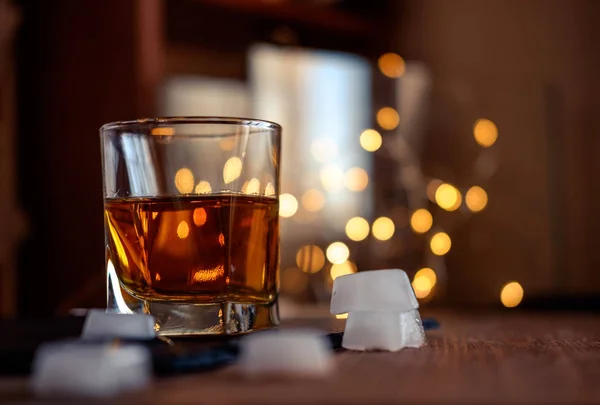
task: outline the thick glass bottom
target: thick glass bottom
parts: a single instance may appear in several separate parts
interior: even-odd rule
[[[114,273],[108,272],[108,288],[107,307],[108,311],[120,313],[142,313],[154,316],[158,333],[165,336],[202,335],[228,335],[246,333],[279,325],[279,315],[277,299],[270,303],[258,302],[225,301],[208,304],[162,301],[150,301],[134,297],[121,287]]]

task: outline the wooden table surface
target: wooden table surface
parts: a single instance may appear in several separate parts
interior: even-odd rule
[[[442,328],[428,333],[428,346],[420,349],[406,349],[397,353],[340,351],[335,354],[337,371],[327,380],[308,380],[288,378],[249,380],[240,376],[235,366],[227,367],[214,372],[159,379],[146,391],[127,394],[108,402],[128,404],[262,404],[339,404],[495,403],[600,403],[600,317],[580,314],[536,314],[512,312],[458,316],[454,313],[434,313]],[[0,397],[13,403],[37,403],[26,393],[26,380],[22,378],[1,378],[0,383]],[[308,325],[330,331],[343,328],[343,320],[315,319],[288,323]],[[40,403],[64,403],[64,401],[45,401]]]

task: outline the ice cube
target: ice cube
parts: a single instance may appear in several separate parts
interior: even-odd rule
[[[90,310],[87,315],[85,320],[81,337],[84,339],[109,339],[113,338],[136,339],[152,339],[156,337],[156,332],[154,328],[155,322],[153,316],[142,314],[128,314],[108,313],[102,310]]]
[[[418,310],[414,309],[406,312],[374,311],[362,311],[350,312],[347,319],[342,344],[345,349],[362,351],[371,350],[378,350],[397,351],[406,347],[420,347],[426,343],[425,335],[420,316]]]
[[[34,359],[31,386],[35,394],[42,396],[79,396],[102,397],[112,396],[124,391],[143,388],[151,381],[151,358],[146,348],[139,345],[131,345],[117,346],[106,344],[90,344],[71,342],[45,344],[39,348]]]
[[[399,269],[389,269],[385,270],[379,270],[365,271],[336,278],[333,286],[330,310],[332,314],[339,314],[357,311],[381,311],[402,312],[417,309],[419,305],[408,277],[405,272]]]
[[[242,350],[239,365],[244,373],[249,376],[255,376],[265,374],[290,375],[308,377],[322,377],[328,375],[334,368],[332,352],[327,341],[322,333],[316,331],[302,330],[288,330],[286,331],[275,331],[261,332],[245,337],[242,341]]]

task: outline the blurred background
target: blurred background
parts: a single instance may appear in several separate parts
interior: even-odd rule
[[[600,161],[599,74],[600,2],[593,0],[196,0],[0,1],[0,315],[26,317],[65,314],[72,308],[105,305],[105,284],[99,128],[105,122],[151,116],[182,115],[214,115],[255,117],[283,124],[281,220],[281,288],[284,313],[297,314],[328,303],[333,278],[350,272],[381,268],[406,269],[424,306],[567,308],[597,309],[600,295],[600,213],[598,209]]]

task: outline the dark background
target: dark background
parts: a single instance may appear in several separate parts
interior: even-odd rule
[[[497,306],[499,290],[507,280],[520,280],[529,302],[545,306],[594,308],[600,288],[600,260],[599,161],[600,145],[599,74],[600,2],[589,0],[477,0],[325,1],[177,0],[23,1],[12,2],[19,20],[1,66],[10,66],[0,84],[4,97],[2,135],[11,152],[5,154],[3,209],[0,213],[7,218],[24,218],[0,223],[3,258],[0,312],[6,315],[37,316],[64,313],[71,308],[104,305],[102,195],[98,129],[104,122],[157,115],[158,88],[166,76],[185,73],[246,80],[248,47],[258,42],[351,52],[366,57],[377,71],[377,59],[383,52],[398,52],[405,60],[421,61],[433,75],[426,140],[420,156],[423,172],[457,184],[470,183],[475,144],[470,133],[472,124],[478,117],[493,117],[501,135],[495,148],[500,168],[486,187],[491,200],[487,209],[453,234],[453,249],[447,258],[448,279],[438,305]],[[391,101],[390,81],[373,74],[373,103],[376,108]],[[376,165],[376,183],[385,188],[386,165]]]

